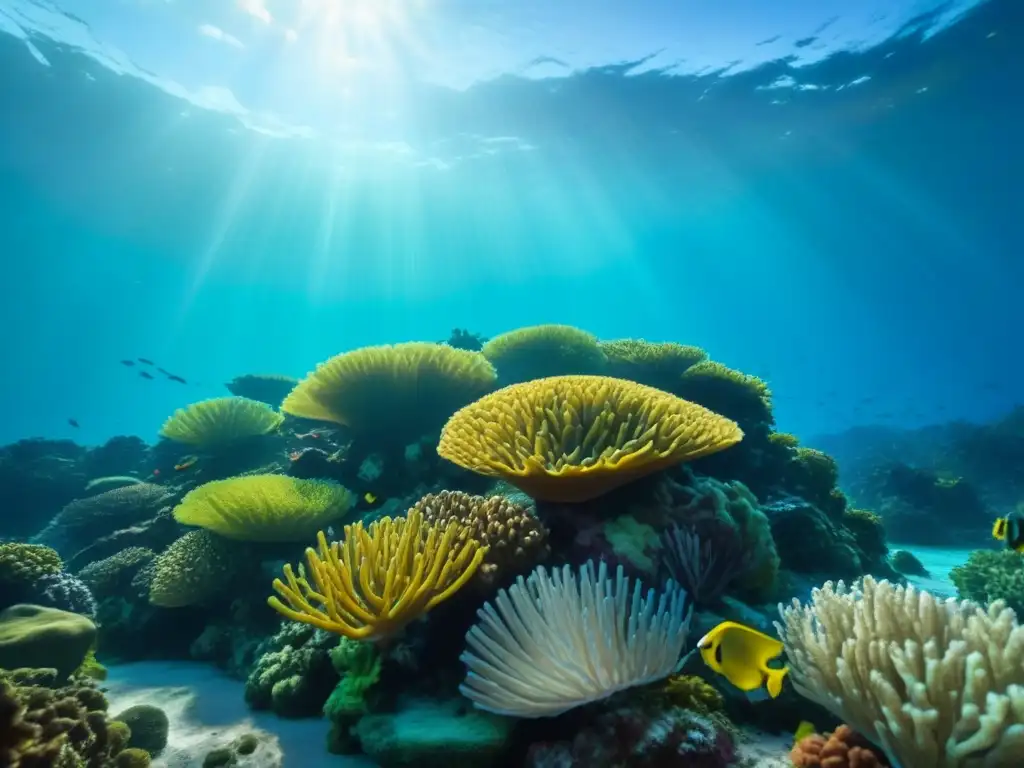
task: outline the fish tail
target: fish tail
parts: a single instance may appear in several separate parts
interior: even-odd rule
[[[788,667],[784,667],[780,669],[768,669],[766,675],[766,690],[773,699],[778,697],[781,693],[783,686],[784,679],[788,673]]]
[[[994,539],[1002,541],[1006,539],[1008,523],[1008,518],[1000,517],[993,523],[992,536]]]

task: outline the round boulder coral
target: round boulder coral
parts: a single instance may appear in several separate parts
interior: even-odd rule
[[[167,745],[169,725],[168,717],[163,710],[156,706],[145,704],[140,704],[128,708],[117,715],[114,719],[127,725],[131,731],[128,746],[144,750],[153,756],[158,753]]]
[[[66,678],[82,665],[90,649],[95,643],[97,631],[96,625],[87,617],[53,608],[47,608],[36,605],[19,604],[0,612],[0,668],[9,669],[28,667],[56,669],[60,678]]]
[[[471,538],[488,549],[474,579],[491,585],[508,574],[516,574],[529,571],[546,558],[549,551],[546,528],[528,507],[516,503],[503,496],[482,497],[461,492],[443,491],[437,494],[429,494],[420,499],[413,508],[421,512],[425,523],[445,527],[453,520],[459,523],[459,537]]]
[[[656,389],[625,380],[599,376],[560,376],[512,385],[486,396],[455,413],[443,430],[437,453],[454,463],[481,474],[503,478],[538,500],[558,502],[584,502],[633,480],[672,466],[726,449],[742,439],[743,434],[736,423],[705,408]]]

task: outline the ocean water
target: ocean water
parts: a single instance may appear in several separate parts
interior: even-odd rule
[[[185,516],[183,498],[208,482],[271,474],[348,488],[351,511],[313,521],[338,540],[345,524],[403,514],[427,493],[502,494],[544,530],[548,566],[606,560],[652,587],[664,586],[660,559],[669,525],[726,516],[742,535],[719,559],[759,574],[729,581],[729,602],[697,606],[702,627],[730,617],[770,633],[775,603],[808,598],[814,586],[871,575],[947,597],[1024,606],[1024,560],[991,533],[996,519],[1024,514],[1024,372],[1019,301],[1024,284],[1024,97],[1024,7],[1013,0],[754,0],[673,2],[396,0],[0,0],[0,321],[5,332],[0,429],[0,609],[24,602],[90,616],[98,659],[108,666],[111,713],[138,701],[165,701],[171,743],[154,764],[202,766],[205,752],[251,730],[265,739],[257,757],[236,755],[243,765],[395,764],[382,732],[430,766],[435,747],[408,715],[440,701],[427,723],[459,721],[447,743],[484,765],[614,765],[602,734],[619,715],[598,705],[505,732],[459,697],[460,651],[476,610],[517,575],[504,566],[482,591],[460,593],[376,648],[384,672],[363,712],[343,722],[366,743],[322,744],[339,720],[320,713],[343,672],[329,659],[335,636],[284,640],[291,623],[265,606],[273,578],[316,542],[310,504],[251,490],[242,517],[278,516],[277,530]],[[437,448],[445,419],[493,389],[549,374],[600,374],[651,385],[740,423],[743,441],[694,462],[670,461],[593,493],[535,484]],[[231,394],[225,383],[249,374],[302,378],[339,353],[410,341],[468,347],[494,376],[475,388],[413,365],[402,389],[372,376],[348,417],[281,406],[283,394],[262,399],[283,412],[259,439],[224,446],[173,435],[163,426],[178,409]],[[783,764],[801,719],[826,731],[850,718],[798,698],[753,705],[700,663],[684,667],[723,689],[729,716],[763,746],[746,764]],[[770,411],[751,405],[750,389],[705,389],[613,357],[609,341],[627,339],[686,344],[770,388]],[[152,575],[188,531],[201,532],[253,566],[213,577],[191,549],[180,577],[207,584],[203,595],[159,606]],[[524,346],[527,364],[479,346],[508,332],[551,323],[592,334]],[[300,690],[287,704],[253,692],[260,673]],[[302,655],[291,673],[265,673],[267,652]],[[27,651],[9,646],[0,613],[0,675]],[[894,570],[896,549],[914,554],[927,573]],[[557,752],[579,735],[608,753]],[[190,698],[230,701],[219,714],[181,704]],[[104,505],[92,501],[100,490],[144,484]],[[657,716],[630,710],[630,727],[654,728]],[[42,546],[61,558],[55,569],[35,564]],[[957,576],[970,557],[981,581]]]

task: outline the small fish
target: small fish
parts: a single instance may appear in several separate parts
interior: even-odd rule
[[[798,743],[808,736],[811,736],[817,733],[816,727],[810,722],[805,720],[799,723],[794,733],[794,743]]]
[[[366,492],[363,497],[368,504],[372,504],[377,501],[377,497],[372,493]]]
[[[768,666],[768,662],[780,656],[784,648],[782,642],[750,627],[730,621],[724,621],[715,627],[699,641],[697,647],[704,662],[710,669],[726,678],[733,686],[746,693],[758,693],[764,690],[772,698],[778,697],[781,692],[784,680],[789,671],[787,667],[775,668]]]
[[[294,435],[298,439],[318,439],[333,434],[333,430],[312,430],[308,432]]]
[[[140,377],[151,380],[154,378],[151,374],[146,371],[140,371],[139,373]]]
[[[183,384],[187,384],[186,380],[179,376],[172,374],[167,375],[168,380],[177,382]]]
[[[161,473],[160,469],[154,469],[152,473],[153,477],[159,477]]]
[[[140,357],[136,359],[141,363],[150,366],[154,365],[153,361],[145,358]]]
[[[66,421],[70,426],[77,429],[80,426],[76,419],[70,418]]]
[[[188,469],[195,465],[198,461],[198,457],[193,455],[184,458],[181,462],[174,466],[175,471],[183,471]]]
[[[128,367],[131,367],[135,365],[135,362],[132,360],[125,359],[120,361],[121,364]]]
[[[1024,515],[1014,510],[1005,517],[998,518],[993,525],[992,534],[993,538],[1006,544],[1007,548],[1018,553],[1024,553]]]

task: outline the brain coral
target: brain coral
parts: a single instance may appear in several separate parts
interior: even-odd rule
[[[347,426],[364,439],[403,445],[423,434],[439,428],[455,410],[492,389],[496,378],[494,368],[479,352],[457,349],[441,344],[415,342],[362,348],[338,355],[322,363],[295,387],[281,405],[284,412],[298,417],[332,422]]]
[[[744,435],[736,423],[700,406],[653,388],[620,379],[598,376],[560,376],[512,385],[486,396],[455,413],[444,428],[438,448],[439,455],[479,474],[501,477],[537,499],[559,502],[579,502],[594,498],[636,479],[673,465],[721,451],[738,442]]]
[[[221,538],[204,530],[190,531],[174,542],[154,560],[149,596],[150,603],[161,607],[173,608],[200,604],[221,596],[238,583],[240,574],[246,572],[249,563],[246,559],[246,552],[235,542]]]
[[[282,416],[265,403],[241,397],[224,397],[201,401],[177,410],[164,424],[160,433],[162,437],[191,446],[208,450],[215,450],[246,439],[269,433],[278,428],[283,420]]]
[[[353,497],[345,488],[333,482],[295,478],[285,475],[266,474],[243,476],[209,482],[189,492],[174,510],[174,518],[182,523],[204,528],[231,539],[254,542],[280,542],[303,541],[313,537],[317,530],[341,518],[352,505]]]

